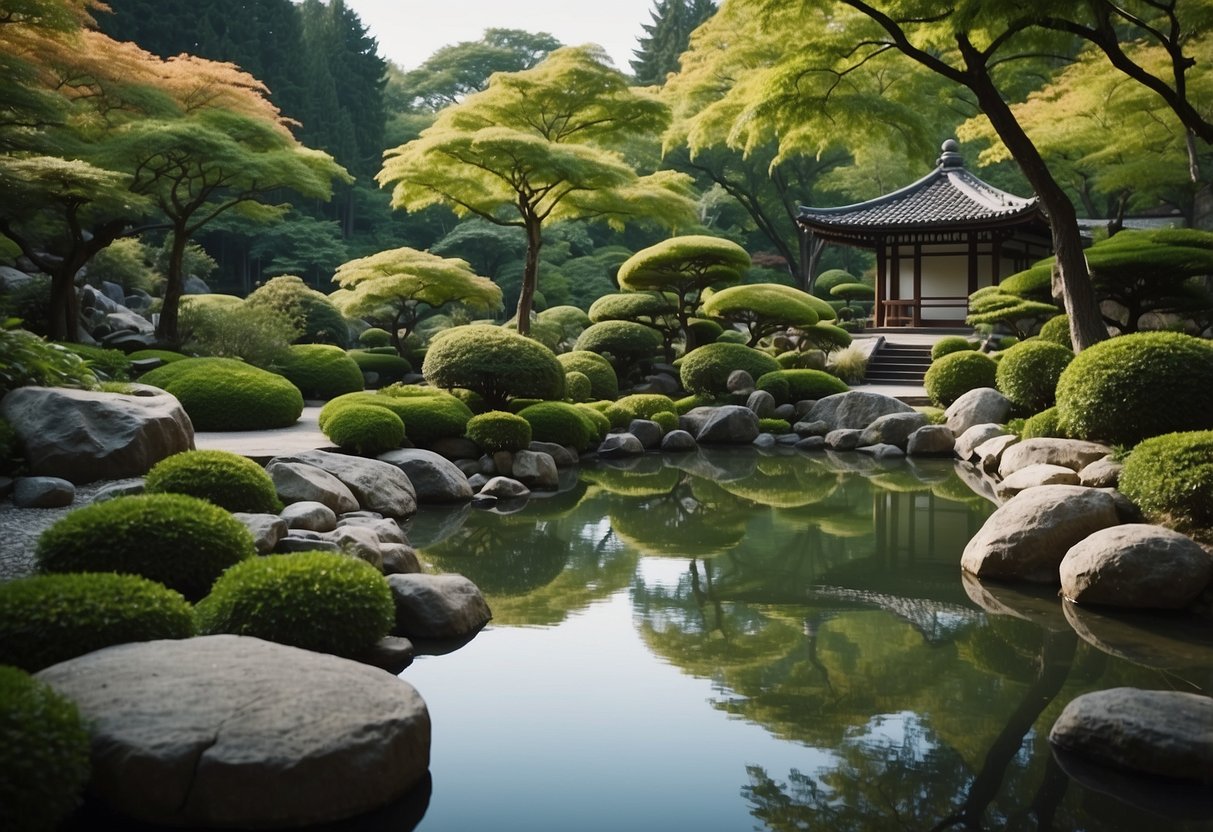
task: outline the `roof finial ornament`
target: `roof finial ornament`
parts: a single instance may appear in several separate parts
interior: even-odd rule
[[[964,168],[964,159],[959,152],[959,144],[953,139],[946,139],[941,146],[941,154],[937,161],[938,166],[945,169],[949,169]]]

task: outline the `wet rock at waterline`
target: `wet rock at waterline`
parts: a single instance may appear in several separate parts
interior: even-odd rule
[[[859,440],[859,447],[883,444],[894,445],[905,451],[910,435],[927,424],[927,418],[923,413],[915,412],[911,413],[894,413],[879,417],[862,430]]]
[[[334,476],[344,484],[354,496],[361,508],[390,517],[411,517],[417,510],[417,497],[414,485],[403,470],[386,462],[356,456],[313,450],[277,458],[271,462],[299,462],[319,468]]]
[[[1213,557],[1189,537],[1164,527],[1144,524],[1125,524],[1097,531],[1070,548],[1060,566],[1062,594],[1075,603],[1137,608],[1181,609],[1191,605],[1213,579]]]
[[[1000,458],[998,469],[998,475],[1005,479],[1015,472],[1031,465],[1046,464],[1065,467],[1075,472],[1079,471],[1094,461],[1105,458],[1112,450],[1106,446],[1087,441],[1050,438],[1034,438],[1025,440],[1007,448]]]
[[[660,447],[663,452],[670,453],[681,453],[692,452],[698,449],[698,444],[692,435],[684,430],[678,429],[669,432],[662,439]]]
[[[697,442],[704,444],[751,444],[760,432],[757,415],[751,410],[743,406],[727,405],[712,409],[696,435]]]
[[[968,428],[956,438],[954,451],[957,457],[963,460],[970,460],[974,459],[977,449],[986,442],[997,437],[1010,435],[1006,428],[1000,424],[990,423],[982,423]]]
[[[977,388],[963,393],[945,411],[946,426],[958,437],[976,425],[993,423],[1000,424],[1005,423],[1012,410],[1012,402],[995,388]]]
[[[533,490],[554,491],[559,487],[560,476],[557,466],[553,458],[548,454],[541,452],[529,450],[519,450],[513,456],[511,476]]]
[[[908,456],[945,456],[954,453],[955,440],[949,428],[943,425],[925,425],[912,432],[908,438],[905,449]]]
[[[431,451],[413,448],[392,450],[380,455],[379,460],[396,467],[405,473],[415,489],[417,501],[421,503],[457,502],[471,499],[472,492],[465,475],[455,464],[438,454]]]
[[[501,500],[525,498],[531,494],[530,489],[520,482],[511,478],[502,476],[497,476],[488,480],[480,489],[478,496],[494,497]]]
[[[645,453],[645,447],[639,438],[629,432],[608,434],[599,446],[597,452],[601,458],[610,459],[640,456]]]
[[[645,451],[655,449],[660,446],[664,431],[660,424],[650,419],[632,419],[629,424],[626,432],[637,438]]]
[[[478,631],[492,618],[491,612],[478,587],[466,577],[454,574],[436,575],[420,574],[388,575],[396,610],[395,633],[414,639],[448,639],[465,637]]]
[[[175,641],[155,641],[109,647],[45,669],[37,677],[74,702],[92,726],[92,794],[114,810],[146,822],[182,826],[263,828],[308,825],[351,817],[383,805],[404,794],[425,775],[429,764],[430,719],[424,702],[411,685],[373,666],[247,637],[218,635]]]

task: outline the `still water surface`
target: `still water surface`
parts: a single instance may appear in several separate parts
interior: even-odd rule
[[[432,792],[420,830],[803,830],[968,829],[1213,830],[1213,794],[1141,789],[1140,782],[1063,768],[1048,750],[1047,731],[1065,704],[1082,692],[1120,686],[1213,692],[1213,638],[1172,617],[1112,617],[1067,607],[1049,591],[1032,593],[961,579],[959,553],[993,508],[964,485],[951,462],[876,464],[860,455],[761,454],[743,450],[704,452],[679,458],[650,456],[616,468],[603,463],[567,475],[566,489],[509,513],[470,510],[427,511],[415,519],[410,538],[436,570],[466,574],[483,589],[495,614],[492,625],[455,653],[420,658],[402,674],[427,700],[433,721]]]

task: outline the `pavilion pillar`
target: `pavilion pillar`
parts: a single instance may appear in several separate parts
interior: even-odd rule
[[[876,247],[876,273],[874,307],[874,323],[877,328],[885,326],[886,314],[883,303],[888,296],[888,259],[884,240],[878,237]]]
[[[921,308],[922,304],[922,246],[921,241],[915,241],[913,248],[913,299],[912,326],[917,327],[922,326]]]

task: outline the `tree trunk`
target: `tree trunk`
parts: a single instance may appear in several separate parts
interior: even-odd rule
[[[179,340],[179,306],[183,291],[184,277],[182,273],[184,251],[189,238],[183,226],[176,225],[171,232],[172,239],[162,307],[156,331],[157,339],[177,347]]]
[[[530,317],[533,306],[533,299],[537,286],[537,276],[540,252],[542,245],[542,226],[537,218],[527,215],[526,220],[527,245],[524,274],[516,312],[517,322],[517,331],[522,335],[528,335],[530,328]]]

